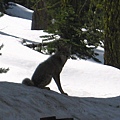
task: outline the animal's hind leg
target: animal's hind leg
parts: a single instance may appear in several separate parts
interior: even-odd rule
[[[50,88],[45,86],[48,85],[51,81],[52,78],[51,75],[48,75],[44,77],[44,80],[40,80],[42,81],[37,85],[38,88],[50,90]]]
[[[44,85],[44,87],[40,85],[39,85],[36,87],[43,89],[51,90],[50,89],[49,87],[45,87]]]

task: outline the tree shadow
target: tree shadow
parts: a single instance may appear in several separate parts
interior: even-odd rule
[[[40,43],[38,42],[37,42],[23,38],[15,36],[16,35],[11,35],[7,33],[3,32],[0,31],[0,34],[3,35],[9,36],[12,37],[19,39],[21,39],[26,42],[33,43]]]
[[[0,30],[0,34],[3,35],[4,35],[16,38],[21,38],[13,35],[7,34],[9,33],[1,32]]]

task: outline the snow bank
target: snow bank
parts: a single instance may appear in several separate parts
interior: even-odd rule
[[[119,69],[101,64],[96,63],[91,60],[73,60],[69,59],[65,65],[61,74],[61,81],[63,89],[70,96],[60,95],[58,89],[53,79],[49,86],[51,89],[51,91],[43,90],[33,87],[30,87],[20,84],[25,77],[31,78],[32,75],[37,65],[49,57],[48,55],[44,55],[29,48],[25,47],[22,43],[24,38],[25,39],[30,42],[40,42],[42,41],[39,36],[47,34],[42,31],[30,31],[31,25],[31,20],[8,16],[9,15],[5,15],[0,18],[0,45],[4,43],[4,46],[0,52],[2,52],[2,56],[0,56],[0,67],[9,68],[10,70],[5,74],[0,74],[0,120],[38,120],[42,117],[55,116],[58,118],[71,117],[75,120],[119,120],[120,118],[120,86],[120,73]],[[18,14],[17,9],[20,9],[19,15],[25,13],[25,15],[30,17],[30,15],[26,13],[27,9],[19,5],[15,4],[16,10],[14,8],[14,14]],[[103,59],[104,50],[101,48],[99,48],[95,51],[101,54],[97,57],[104,62]],[[7,10],[11,11],[12,9]]]
[[[0,85],[0,120],[38,120],[43,117],[55,116],[58,118],[67,118],[71,117],[75,120],[119,120],[120,116],[120,102],[119,104],[120,97],[102,99],[94,98],[82,98],[67,96],[56,93],[52,91],[44,90],[33,87],[30,87],[18,84],[12,83],[1,82]]]

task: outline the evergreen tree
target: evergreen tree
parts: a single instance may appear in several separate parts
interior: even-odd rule
[[[105,41],[104,45],[105,47],[105,51],[104,58],[105,64],[110,65],[116,67],[120,69],[120,26],[119,28],[120,22],[120,0],[104,0],[105,8]]]
[[[0,68],[0,73],[6,73],[9,69],[10,68],[4,69],[6,68]],[[3,45],[3,43],[0,47],[0,51],[2,49]],[[1,53],[0,53],[1,56],[3,54]]]
[[[48,9],[50,14],[51,18],[55,20],[54,24],[51,24],[47,32],[53,33],[55,35],[59,35],[65,41],[70,42],[70,43],[72,46],[72,54],[76,54],[79,58],[86,58],[84,59],[91,58],[95,58],[94,48],[98,46],[102,40],[104,38],[101,38],[102,34],[102,27],[103,29],[102,20],[102,7],[100,7],[101,3],[101,0],[100,0],[97,2],[87,0],[83,1],[74,0],[62,0],[58,1],[56,0],[50,1],[48,0],[50,8]]]

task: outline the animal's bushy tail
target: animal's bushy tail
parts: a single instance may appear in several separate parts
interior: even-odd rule
[[[22,84],[24,84],[28,86],[34,86],[34,84],[29,78],[25,78],[22,82]]]

